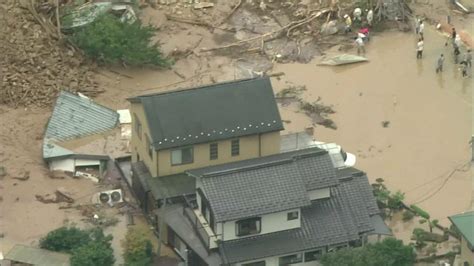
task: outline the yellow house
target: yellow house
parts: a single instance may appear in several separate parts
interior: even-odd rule
[[[459,266],[474,266],[474,211],[469,211],[471,212],[466,212],[449,217],[450,220],[460,233],[461,235],[461,247],[460,262]]]
[[[153,177],[157,177],[180,173],[187,170],[274,154],[279,152],[280,143],[279,132],[283,127],[269,78],[258,78],[216,84],[194,88],[141,96],[130,99],[133,131],[131,143],[132,153],[132,162],[143,161]]]

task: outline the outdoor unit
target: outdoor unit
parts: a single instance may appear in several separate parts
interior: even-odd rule
[[[99,201],[104,204],[108,203],[108,204],[112,206],[114,204],[118,203],[123,202],[123,197],[121,189],[115,189],[117,190],[112,190],[100,192],[99,195]]]

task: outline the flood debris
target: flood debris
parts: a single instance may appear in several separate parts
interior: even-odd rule
[[[46,204],[53,203],[59,203],[63,202],[68,203],[74,203],[74,200],[64,188],[58,188],[55,192],[54,194],[39,195],[35,195],[35,198],[39,201]]]
[[[318,100],[312,103],[303,101],[302,99],[300,102],[300,109],[304,111],[306,115],[307,115],[312,119],[313,123],[325,126],[325,127],[330,128],[336,130],[337,128],[336,124],[335,123],[332,119],[326,118],[330,114],[334,114],[335,112],[332,107],[333,106],[327,106],[318,102],[322,99],[318,96]]]
[[[29,106],[48,106],[53,101],[60,90],[66,88],[71,91],[79,91],[89,96],[95,96],[101,92],[94,79],[93,66],[84,63],[86,59],[73,47],[65,45],[60,41],[55,30],[43,25],[46,21],[43,16],[36,11],[35,6],[29,6],[26,10],[20,6],[20,2],[14,1],[14,3],[8,6],[9,14],[4,17],[4,23],[0,30],[0,34],[9,38],[0,38],[0,48],[2,52],[0,59],[0,67],[3,76],[0,82],[0,104],[5,104],[12,107]]]
[[[353,55],[347,54],[340,54],[342,55],[338,55],[332,56],[328,58],[323,58],[321,62],[317,65],[322,65],[335,66],[351,64],[363,62],[367,62],[368,60],[367,58],[360,56]]]
[[[277,103],[281,104],[283,106],[287,106],[293,103],[301,101],[300,97],[303,92],[306,91],[306,86],[296,86],[292,85],[286,88],[285,88],[277,93],[276,93],[275,97],[277,101]]]
[[[24,173],[20,175],[22,176],[14,177],[13,178],[21,181],[25,181],[29,179],[30,177],[30,171],[24,171],[26,172],[22,172]]]
[[[200,3],[195,3],[193,7],[195,9],[200,9],[214,7],[214,3],[208,2],[198,2]]]
[[[6,176],[7,174],[6,167],[2,166],[0,166],[0,178],[2,178]]]
[[[89,2],[79,6],[65,9],[63,9],[67,11],[59,18],[61,23],[60,27],[62,31],[66,33],[71,32],[87,25],[95,21],[100,16],[108,13],[114,15],[122,22],[132,23],[136,21],[137,17],[131,5],[125,4],[121,4],[110,2]]]

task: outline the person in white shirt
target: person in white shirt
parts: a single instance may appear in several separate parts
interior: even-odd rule
[[[364,54],[365,54],[365,45],[363,40],[360,36],[356,38],[355,43],[357,47],[357,52],[359,56],[361,52]]]
[[[424,24],[422,20],[420,21],[419,30],[419,34],[421,38],[423,38],[424,28]]]
[[[355,8],[353,13],[354,19],[354,21],[362,22],[361,21],[362,10],[359,8]]]
[[[424,46],[424,43],[422,38],[420,38],[418,43],[417,44],[417,59],[421,59],[422,57],[423,50]]]
[[[367,14],[367,20],[368,24],[371,28],[372,25],[373,17],[373,9],[370,9]]]

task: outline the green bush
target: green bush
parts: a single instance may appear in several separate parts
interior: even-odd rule
[[[101,228],[96,228],[89,230],[84,230],[73,227],[62,227],[48,233],[45,237],[40,240],[40,247],[48,250],[71,253],[71,266],[93,266],[98,265],[109,266],[113,265],[115,260],[113,255],[113,251],[110,244],[112,239],[112,235],[105,236]]]
[[[71,253],[70,252],[74,249],[84,245],[90,242],[91,238],[89,232],[73,227],[62,227],[48,233],[45,237],[41,238],[39,244],[41,248],[54,251]]]
[[[72,35],[71,41],[85,52],[86,55],[102,63],[111,64],[124,64],[133,66],[146,65],[151,65],[165,67],[170,65],[170,62],[163,57],[158,44],[152,44],[152,38],[156,29],[151,26],[143,26],[139,20],[133,23],[123,23],[113,15],[107,14],[101,16],[90,24],[80,29]]]
[[[430,219],[430,215],[425,211],[419,207],[415,205],[410,205],[410,208],[414,210],[416,214],[424,218],[425,219],[429,220]]]
[[[127,266],[146,266],[151,265],[153,257],[152,247],[151,242],[148,237],[146,233],[145,229],[139,228],[130,228],[127,233],[125,239],[123,243],[125,264]]]
[[[106,266],[110,266],[114,265],[115,259],[113,255],[113,250],[108,242],[99,241],[97,242],[91,242],[74,250],[71,259],[71,266],[93,266],[97,265]]]
[[[343,249],[333,253],[327,253],[322,257],[320,262],[324,266],[412,266],[416,256],[411,246],[404,245],[402,241],[392,238],[386,238],[381,242],[374,244],[368,244],[363,247],[348,249]]]
[[[392,194],[388,197],[387,204],[389,208],[394,210],[398,210],[402,208],[402,201],[403,201],[405,197],[404,193],[397,191],[396,193]]]
[[[404,211],[403,214],[402,220],[406,222],[409,221],[413,219],[415,215],[413,212],[409,211]]]

